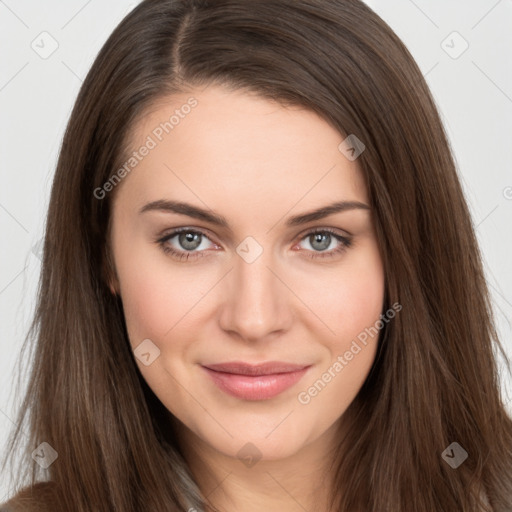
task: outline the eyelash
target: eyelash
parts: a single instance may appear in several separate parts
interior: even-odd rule
[[[183,232],[197,234],[209,239],[209,237],[202,231],[184,227],[186,228],[179,228],[161,238],[157,239],[156,242],[164,252],[181,261],[200,258],[205,256],[205,251],[178,251],[165,244],[177,235]],[[311,251],[306,251],[312,253],[306,257],[313,259],[322,258],[330,258],[340,254],[347,250],[352,244],[351,238],[343,236],[329,228],[322,228],[313,230],[305,234],[300,240],[301,241],[315,234],[323,234],[328,233],[341,243],[338,247],[327,252]]]

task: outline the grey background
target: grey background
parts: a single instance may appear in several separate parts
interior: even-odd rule
[[[80,85],[101,46],[118,23],[138,2],[86,0],[47,0],[43,3],[32,0],[0,0],[0,156],[0,235],[1,239],[0,290],[0,450],[4,447],[17,407],[12,394],[15,363],[32,314],[40,267],[37,248],[42,235],[52,177],[64,129]],[[415,0],[367,0],[368,4],[391,26],[408,47],[425,75],[439,108],[453,148],[480,242],[500,333],[508,354],[512,357],[512,331],[510,321],[512,310],[512,244],[510,235],[512,218],[512,0]],[[502,376],[502,390],[512,413],[512,385],[510,377]],[[7,492],[4,478],[0,478],[0,503]],[[50,56],[43,53],[52,50],[52,45],[59,45]]]

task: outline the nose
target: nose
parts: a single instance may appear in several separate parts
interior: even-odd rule
[[[264,251],[260,257],[250,264],[236,254],[234,258],[234,268],[226,277],[222,294],[224,298],[219,318],[219,322],[222,329],[246,341],[253,342],[281,334],[290,328],[293,316],[290,301],[293,295],[280,279],[279,272],[272,260],[268,251]]]

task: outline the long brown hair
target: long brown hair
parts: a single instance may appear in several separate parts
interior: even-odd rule
[[[423,512],[491,510],[479,501],[486,495],[494,512],[512,511],[512,423],[500,396],[496,355],[506,356],[495,331],[490,301],[473,226],[443,126],[423,75],[405,46],[384,21],[358,0],[144,0],[119,24],[99,53],[82,86],[65,133],[51,193],[36,314],[27,341],[35,339],[28,384],[3,467],[16,453],[21,455],[15,479],[16,487],[51,479],[60,509],[80,512],[205,510],[207,501],[201,494],[169,425],[169,413],[145,383],[137,367],[127,337],[120,299],[108,288],[109,254],[108,238],[112,193],[100,199],[93,192],[107,182],[126,159],[130,129],[155,101],[171,94],[214,84],[251,92],[286,105],[299,105],[314,111],[344,135],[355,134],[366,146],[358,160],[365,177],[383,259],[386,278],[386,305],[401,303],[402,311],[381,331],[378,354],[366,382],[349,409],[353,422],[347,438],[341,439],[332,476],[339,493],[331,497],[333,510],[347,512]],[[59,455],[44,472],[30,455],[44,441]],[[455,441],[469,454],[459,468],[450,467],[441,454]]]

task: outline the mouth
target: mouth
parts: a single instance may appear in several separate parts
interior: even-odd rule
[[[294,385],[303,377],[311,365],[300,365],[276,361],[263,363],[255,365],[242,362],[236,362],[202,365],[203,369],[212,380],[221,390],[230,395],[240,399],[253,401],[270,399],[280,394]]]

